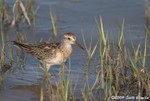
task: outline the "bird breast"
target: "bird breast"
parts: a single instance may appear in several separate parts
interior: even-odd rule
[[[65,48],[61,49],[61,50],[63,54],[64,61],[66,61],[70,56],[72,52],[72,46],[71,45],[67,45]]]
[[[58,49],[55,51],[55,55],[50,58],[43,60],[46,62],[52,65],[62,65],[62,63],[66,62],[66,61],[70,56],[72,52],[72,48],[63,48],[63,51],[62,49]]]
[[[70,56],[72,52],[72,46],[70,45],[65,45],[67,44],[63,45],[60,47],[56,48],[53,52],[53,54],[48,57],[49,58],[44,59],[44,61],[52,65],[60,65],[65,62],[66,62],[66,61]]]

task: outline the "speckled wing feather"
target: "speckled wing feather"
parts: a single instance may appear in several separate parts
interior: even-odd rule
[[[59,43],[47,43],[33,44],[23,43],[15,41],[14,40],[14,45],[18,46],[20,48],[24,51],[32,55],[38,59],[43,60],[41,59],[45,59],[51,57],[51,58],[56,56],[54,56],[55,53],[53,52],[57,52],[54,50],[61,44]]]

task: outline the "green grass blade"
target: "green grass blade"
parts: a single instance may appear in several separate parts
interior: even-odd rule
[[[147,48],[147,35],[145,39],[145,41],[144,52],[143,61],[142,59],[142,64],[143,70],[145,68],[146,56],[147,50],[146,46]]]
[[[123,38],[124,30],[124,18],[122,23],[120,35],[119,42],[118,46],[121,47],[121,43]]]
[[[105,47],[106,45],[106,40],[105,36],[104,31],[102,20],[102,17],[100,17],[100,27],[96,18],[95,19],[96,25],[100,34],[100,36]]]
[[[53,30],[53,31],[55,38],[57,37],[58,33],[57,34],[56,22],[54,16],[52,12],[52,9],[50,9],[50,18]]]

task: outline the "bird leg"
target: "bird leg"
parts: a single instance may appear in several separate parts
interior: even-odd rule
[[[49,79],[51,76],[52,75],[48,72],[51,66],[51,64],[43,63],[42,61],[41,66],[41,68],[44,72],[44,79]]]
[[[63,75],[65,72],[65,65],[66,64],[62,63],[62,69]]]
[[[64,63],[62,63],[60,70],[58,74],[58,75],[62,74],[63,76],[65,73],[65,67],[66,67]]]
[[[46,64],[45,69],[44,73],[45,71],[45,77],[46,79],[50,79],[51,75],[49,72],[49,70],[51,66],[51,64]]]

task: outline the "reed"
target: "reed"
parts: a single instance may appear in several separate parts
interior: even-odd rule
[[[50,18],[52,26],[52,28],[54,35],[55,39],[56,39],[58,34],[57,30],[56,21],[56,17],[53,12],[52,8],[50,6]]]
[[[95,52],[96,51],[99,40],[98,40],[93,49],[92,48],[92,43],[93,41],[92,38],[93,40],[92,35],[91,33],[91,37],[89,45],[89,48],[86,43],[87,43],[85,39],[83,30],[81,31],[82,35],[82,38],[84,46],[88,56],[88,61],[90,62],[92,59]]]
[[[36,16],[38,12],[39,8],[39,6],[35,5],[35,1],[33,0],[28,0],[27,3],[27,7],[26,8],[29,13],[29,17],[32,25],[34,26],[32,27],[36,26]]]
[[[40,101],[43,101],[44,99],[43,88],[41,88],[40,99]]]
[[[0,58],[1,56],[0,61],[0,89],[2,87],[3,81],[3,75],[2,68],[4,64],[5,60],[5,41],[4,43],[5,40],[3,30],[3,24],[2,26],[3,18],[3,9],[2,11],[3,7],[3,5],[2,7],[3,3],[2,0],[0,0],[0,27],[1,41],[1,45],[0,49],[1,47],[0,54]]]
[[[124,19],[120,30],[120,36],[119,36],[117,45],[109,43],[109,39],[108,37],[106,42],[105,34],[103,29],[102,18],[100,18],[100,27],[96,18],[96,25],[99,27],[97,27],[100,34],[100,38],[101,38],[99,51],[100,55],[100,62],[99,66],[100,68],[100,72],[98,72],[96,78],[100,77],[100,81],[97,80],[99,79],[96,79],[93,87],[92,88],[93,90],[96,84],[96,83],[100,82],[100,88],[105,90],[105,100],[110,100],[112,95],[119,96],[119,94],[125,95],[129,93],[124,90],[124,87],[127,87],[128,84],[126,82],[129,80],[131,83],[133,78],[138,80],[136,81],[138,82],[134,81],[135,85],[130,87],[134,88],[128,92],[136,93],[134,94],[141,95],[142,93],[142,91],[146,89],[144,88],[143,90],[142,87],[140,86],[147,85],[142,81],[141,80],[141,73],[144,72],[145,74],[145,68],[147,67],[146,62],[146,58],[150,55],[148,54],[147,53],[147,38],[146,36],[144,48],[143,52],[139,49],[143,48],[141,47],[141,43],[139,43],[137,49],[133,44],[132,42],[131,42],[134,55],[132,54],[131,49],[129,52],[129,49],[125,46],[123,34],[124,26]],[[138,91],[131,91],[134,89],[137,89],[133,87],[135,86],[139,86],[139,87]],[[149,80],[149,76],[145,81],[147,82]],[[131,71],[131,74],[127,74],[128,71]],[[115,48],[111,48],[111,46],[113,47]],[[107,44],[105,43],[108,42]],[[129,78],[131,79],[127,79],[128,78]],[[124,86],[123,88],[121,87]],[[113,55],[112,53],[113,51]]]
[[[0,27],[1,41],[1,65],[3,65],[5,60],[5,52],[4,54],[5,46],[5,39],[3,29],[3,2],[4,1],[0,0]]]
[[[149,14],[150,8],[150,2],[147,0],[145,0],[145,17],[148,19],[150,19],[150,12]]]

